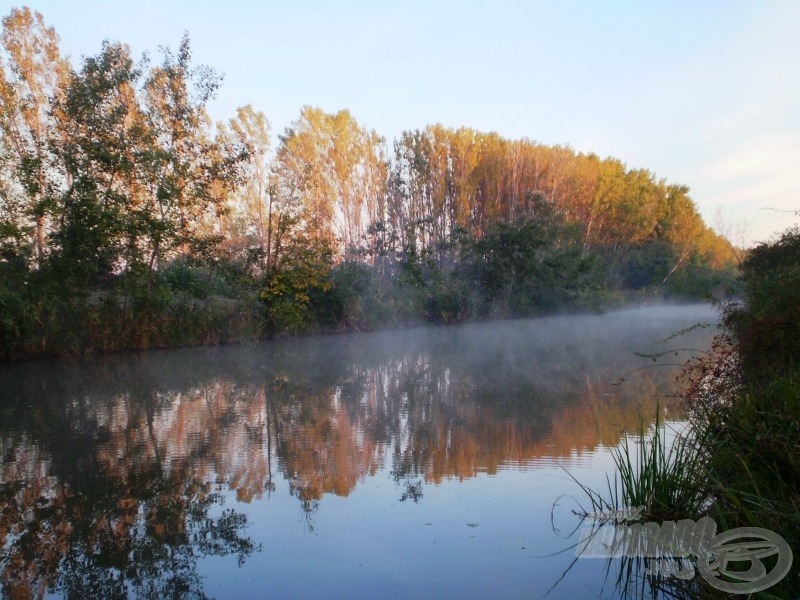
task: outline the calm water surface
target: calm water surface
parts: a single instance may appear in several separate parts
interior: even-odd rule
[[[672,333],[700,322],[716,322],[715,312],[703,305],[622,311],[602,316],[563,317],[306,339],[220,348],[204,348],[0,366],[0,581],[3,597],[350,598],[542,598],[615,598],[614,576],[601,559],[574,559],[579,520],[570,512],[586,499],[571,476],[600,490],[613,468],[608,449],[655,417],[657,404],[676,423],[682,416],[673,399],[676,369],[635,355],[684,348],[707,348],[716,329],[709,327],[664,341]],[[691,355],[681,350],[661,362],[680,363]]]

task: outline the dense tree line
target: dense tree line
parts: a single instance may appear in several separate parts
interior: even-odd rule
[[[390,144],[344,110],[332,114],[307,106],[271,147],[270,123],[264,114],[244,105],[229,122],[213,124],[205,109],[222,82],[215,70],[192,64],[189,39],[183,38],[176,53],[163,49],[159,60],[135,59],[123,43],[105,42],[98,53],[72,65],[59,53],[58,36],[38,12],[16,8],[3,20],[0,87],[0,355],[7,357],[214,342],[303,330],[362,328],[421,321],[444,322],[488,316],[525,315],[554,310],[592,308],[632,293],[699,297],[731,279],[732,248],[703,223],[685,186],[670,184],[644,169],[629,169],[618,160],[467,129],[436,125],[404,133]]]

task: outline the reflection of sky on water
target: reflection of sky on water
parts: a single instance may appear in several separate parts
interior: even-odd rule
[[[309,517],[300,510],[281,483],[269,501],[259,499],[247,508],[251,524],[246,533],[265,546],[239,569],[234,558],[207,560],[200,569],[207,577],[206,592],[221,597],[255,598],[267,592],[278,597],[421,597],[440,598],[541,597],[572,563],[577,535],[568,535],[580,522],[571,512],[583,499],[579,488],[562,469],[551,464],[524,471],[506,470],[461,481],[453,479],[423,487],[420,502],[399,500],[405,487],[379,476],[366,479],[348,497],[326,496],[320,509]],[[548,598],[584,598],[588,589],[600,591],[604,576],[605,562],[580,560]],[[596,486],[605,485],[605,473],[611,463],[607,453],[599,451],[566,468],[579,480]],[[565,530],[554,534],[552,522]]]
[[[676,307],[591,316],[488,323],[446,328],[308,339],[256,345],[106,357],[84,361],[53,361],[0,367],[0,382],[9,395],[0,402],[0,503],[1,582],[6,593],[52,588],[83,593],[99,576],[111,590],[125,590],[128,595],[238,598],[279,597],[541,597],[573,562],[578,520],[571,512],[586,500],[575,480],[601,491],[613,466],[608,449],[655,415],[655,405],[674,389],[674,370],[645,368],[652,362],[632,354],[667,349],[658,341],[679,329],[714,316],[706,307]],[[548,598],[596,597],[602,589],[606,564],[601,560],[579,560]],[[673,348],[707,344],[713,329],[671,342]],[[681,417],[672,403],[669,418]],[[614,593],[609,581],[604,597]]]

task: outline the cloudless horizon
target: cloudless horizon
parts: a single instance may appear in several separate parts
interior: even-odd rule
[[[728,219],[750,223],[749,243],[768,240],[798,221],[800,206],[800,3],[731,1],[653,3],[613,2],[337,2],[153,1],[107,3],[95,0],[25,2],[59,32],[62,52],[78,67],[81,56],[98,54],[104,38],[128,43],[136,57],[146,51],[157,61],[159,46],[177,47],[184,31],[191,37],[194,64],[205,64],[224,74],[223,85],[208,111],[215,120],[228,120],[240,105],[251,104],[272,122],[272,140],[295,120],[304,104],[332,112],[347,108],[358,121],[391,140],[404,130],[421,129],[432,123],[496,132],[510,139],[524,138],[617,158],[633,168],[646,168],[670,182],[687,185],[706,223],[713,226],[717,208]]]

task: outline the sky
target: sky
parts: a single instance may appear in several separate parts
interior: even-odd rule
[[[759,0],[584,1],[358,1],[130,0],[30,0],[26,5],[42,13],[60,35],[62,51],[78,66],[82,57],[98,54],[104,38],[129,44],[136,56],[146,51],[157,60],[160,46],[177,47],[185,31],[190,36],[195,64],[205,64],[224,74],[223,85],[208,111],[215,120],[228,120],[238,106],[250,104],[271,120],[274,139],[299,116],[302,105],[315,105],[331,113],[346,107],[358,121],[391,140],[405,130],[420,129],[432,123],[495,132],[510,139],[527,138],[541,143],[568,145],[578,151],[619,158],[630,168],[645,168],[671,183],[687,185],[707,224],[715,226],[717,211],[732,230],[746,224],[746,244],[769,240],[800,220],[800,148],[800,2]]]

